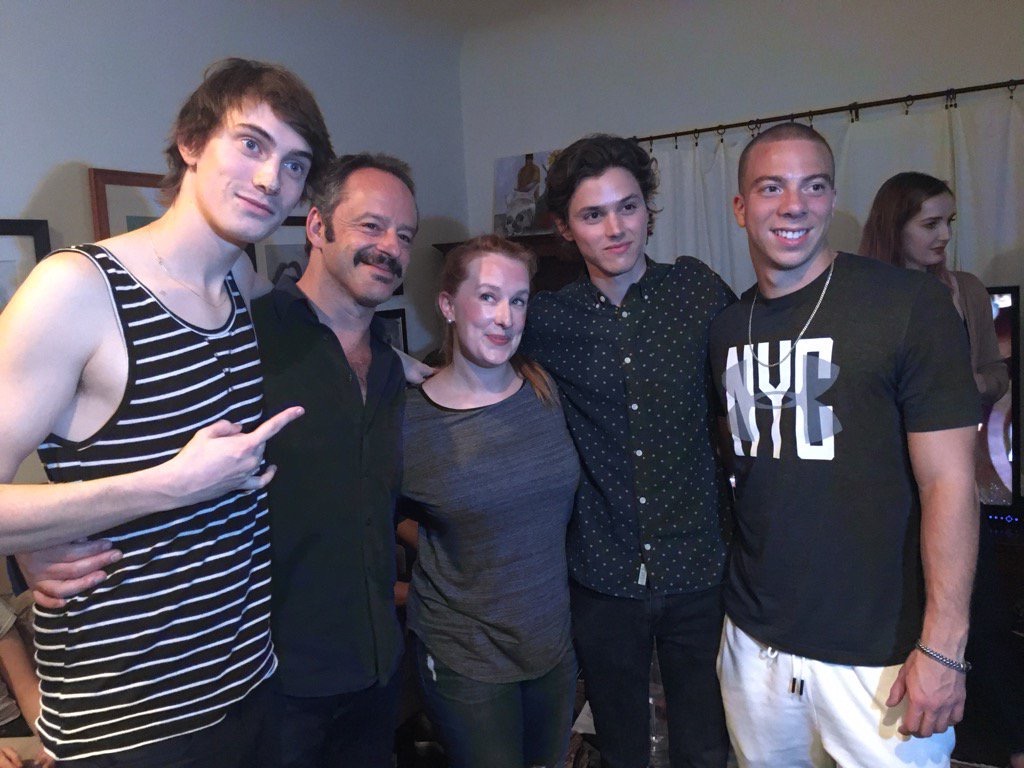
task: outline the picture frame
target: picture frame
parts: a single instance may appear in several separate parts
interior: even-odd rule
[[[308,256],[305,250],[306,238],[305,229],[306,215],[292,215],[285,218],[280,227],[268,237],[247,249],[257,272],[266,276],[274,285],[285,272],[290,274],[297,280],[302,274],[308,264]]]
[[[407,331],[406,312],[404,308],[378,310],[374,315],[383,321],[385,328],[385,335],[389,338],[391,345],[408,354],[409,350]]]
[[[161,174],[89,167],[88,173],[94,236],[97,241],[130,231],[160,217],[167,209],[159,200]]]
[[[48,221],[41,219],[0,219],[0,311],[5,307],[14,293],[33,267],[49,253],[51,248]]]

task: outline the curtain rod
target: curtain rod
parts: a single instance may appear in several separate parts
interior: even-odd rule
[[[638,137],[633,138],[639,143],[686,136],[692,136],[697,142],[701,134],[716,133],[721,139],[727,130],[745,127],[753,133],[759,132],[761,127],[766,124],[807,118],[812,124],[815,116],[849,112],[851,123],[859,120],[860,110],[898,104],[902,104],[908,109],[914,102],[936,98],[946,98],[946,109],[957,107],[957,95],[1003,88],[1009,89],[1011,100],[1017,86],[1024,83],[1020,78],[1006,81],[955,89],[910,95],[861,103],[855,102],[843,106],[792,113],[709,127]]]

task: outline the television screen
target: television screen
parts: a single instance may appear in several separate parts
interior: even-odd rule
[[[992,304],[993,319],[1001,353],[1010,372],[1010,386],[1005,394],[984,413],[977,448],[977,478],[980,498],[991,521],[1013,524],[1020,523],[1019,406],[1019,287],[989,287]]]

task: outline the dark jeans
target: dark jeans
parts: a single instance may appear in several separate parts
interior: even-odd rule
[[[422,642],[416,641],[416,658],[428,713],[439,731],[451,768],[523,768],[527,766],[562,767],[565,761],[571,726],[577,667],[575,657],[571,649],[553,669],[539,678],[506,684],[481,682],[460,675],[433,656]]]
[[[298,697],[285,695],[276,684],[272,693],[273,732],[272,748],[260,764],[260,768],[385,768],[391,767],[397,715],[397,696],[401,675],[396,673],[386,685],[376,685],[363,690],[320,697]]]
[[[257,764],[258,756],[265,752],[269,707],[269,683],[265,682],[241,701],[229,707],[223,720],[215,726],[134,749],[112,754],[59,763],[70,768],[250,768]]]
[[[672,768],[724,768],[728,755],[728,738],[715,665],[722,632],[723,612],[719,587],[695,593],[648,597],[642,600],[611,597],[570,582],[573,630],[604,768],[647,768],[650,751],[649,685],[652,647],[656,643],[668,714],[670,760]]]

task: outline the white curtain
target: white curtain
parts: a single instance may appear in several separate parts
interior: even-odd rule
[[[957,196],[958,215],[950,251],[953,266],[975,273],[988,285],[1020,285],[1024,280],[1024,91],[1014,99],[1006,88],[958,96],[958,107],[948,109],[941,98],[909,105],[863,110],[855,123],[845,114],[816,117],[814,125],[829,141],[836,156],[837,209],[829,241],[837,249],[855,252],[872,199],[883,181],[899,171],[913,170],[925,172],[948,181]],[[720,137],[713,133],[654,142],[651,151],[658,164],[661,181],[655,205],[661,208],[648,249],[651,257],[668,262],[685,253],[705,261],[739,293],[753,284],[754,276],[747,250],[745,232],[736,225],[732,212],[739,153],[751,136],[746,129],[734,129]]]

